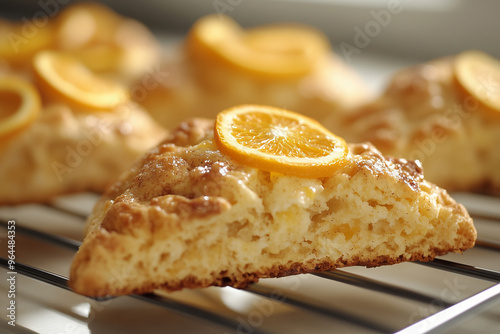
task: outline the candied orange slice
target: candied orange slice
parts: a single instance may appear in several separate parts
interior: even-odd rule
[[[344,165],[347,161],[348,149],[345,140],[333,134],[316,121],[300,114],[282,109],[267,106],[251,105],[242,105],[225,110],[217,115],[215,127],[215,142],[221,152],[229,156],[239,163],[265,170],[294,176],[314,178],[327,177]]]
[[[44,51],[37,54],[34,58],[33,62],[35,73],[48,98],[57,100],[61,100],[84,110],[111,110],[129,99],[127,91],[124,87],[114,82],[108,81],[94,74],[77,59],[71,55],[50,51]]]
[[[196,22],[189,34],[187,44],[188,50],[196,57],[203,59],[217,59],[238,69],[267,78],[277,78],[301,76],[311,72],[316,66],[319,60],[327,54],[330,47],[326,37],[319,31],[311,27],[295,24],[279,24],[244,30],[230,18],[223,16],[211,15],[203,18]]]
[[[15,133],[31,123],[37,118],[41,108],[41,103],[39,94],[35,87],[29,82],[21,78],[8,76],[10,77],[0,77],[0,139],[3,139]]]
[[[464,88],[467,93],[478,101],[488,109],[496,112],[500,112],[500,61],[480,51],[468,51],[458,55],[454,65],[454,70],[455,76],[459,84]]]

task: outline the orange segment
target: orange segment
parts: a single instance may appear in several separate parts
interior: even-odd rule
[[[320,32],[310,27],[288,24],[265,26],[244,31],[239,25],[230,18],[213,15],[200,19],[193,27],[188,38],[187,48],[189,52],[199,59],[206,60],[212,58],[246,72],[268,78],[277,78],[302,76],[312,71],[320,59],[325,56],[330,48],[326,37]]]
[[[129,97],[125,88],[113,82],[105,80],[97,76],[75,58],[69,55],[50,51],[44,51],[37,54],[34,58],[34,65],[35,73],[40,82],[40,86],[44,89],[48,97],[57,100],[62,100],[70,104],[81,108],[95,110],[110,110],[127,101]]]
[[[468,51],[458,55],[455,64],[454,71],[456,79],[466,92],[487,108],[497,113],[500,112],[500,61],[482,52],[476,51]]]
[[[218,114],[215,126],[215,141],[220,151],[229,156],[240,163],[272,172],[276,172],[295,176],[312,178],[327,177],[344,165],[347,161],[348,148],[344,140],[328,131],[317,121],[297,113],[273,107],[254,105],[244,105],[228,109]]]
[[[30,83],[22,79],[15,77],[2,77],[0,80],[0,139],[4,139],[10,135],[20,130],[34,121],[40,112],[41,106],[40,98],[37,89]]]

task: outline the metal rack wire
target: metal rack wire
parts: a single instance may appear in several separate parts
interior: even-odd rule
[[[450,272],[482,281],[492,282],[492,286],[455,303],[441,301],[441,310],[406,327],[395,330],[389,326],[349,312],[339,307],[326,306],[307,296],[288,293],[276,299],[273,288],[259,283],[251,285],[245,293],[257,295],[265,298],[326,317],[350,323],[362,329],[372,332],[387,333],[396,332],[400,333],[443,332],[459,323],[467,317],[473,317],[500,301],[500,271],[488,269],[439,258],[431,262],[415,263],[436,270]],[[431,294],[342,270],[335,270],[313,274],[317,277],[400,298],[417,303],[431,304],[437,298]],[[164,295],[147,294],[132,296],[133,298],[151,303],[182,315],[199,319],[225,327],[229,330],[236,330],[240,323],[233,317],[195,306],[170,298]],[[59,247],[67,249],[73,252],[78,249],[80,242],[67,237],[47,233],[33,228],[24,226],[20,222],[16,227],[16,233]],[[17,273],[62,289],[70,290],[67,285],[68,278],[58,274],[39,268],[21,263],[16,261],[16,269]],[[500,210],[493,209],[486,213],[480,210],[476,211],[472,207],[470,215],[488,219],[495,223],[500,236]],[[497,253],[500,252],[500,242],[493,240],[486,240],[481,237],[477,242],[477,247],[495,253],[492,257],[493,261],[498,261]],[[83,221],[86,215],[80,211],[71,209],[56,203],[48,204],[48,209],[61,211]],[[0,266],[8,270],[8,259],[0,256]],[[260,328],[253,328],[251,333],[262,333],[267,332]],[[7,221],[3,219],[0,223],[2,228],[7,229]],[[94,299],[101,302],[111,298]],[[496,320],[500,329],[500,319]],[[494,199],[494,203],[498,204],[498,200]]]

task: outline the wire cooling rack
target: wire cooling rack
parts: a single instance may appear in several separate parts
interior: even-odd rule
[[[0,264],[3,268],[2,297],[6,302],[1,309],[7,311],[0,328],[11,332],[72,333],[134,333],[138,332],[260,333],[346,332],[361,333],[422,333],[426,332],[447,333],[496,333],[500,332],[500,198],[471,194],[452,194],[455,198],[466,206],[473,217],[478,231],[478,240],[475,247],[461,255],[451,254],[426,263],[406,263],[371,269],[356,267],[276,279],[264,279],[245,290],[216,287],[170,293],[158,292],[154,294],[140,295],[113,298],[91,299],[72,293],[67,286],[68,270],[72,257],[80,244],[85,219],[97,198],[96,194],[81,194],[59,198],[47,205],[31,205],[0,208],[1,252]],[[9,269],[8,234],[9,226],[15,224],[15,265]],[[15,327],[11,326],[7,308],[11,300],[16,302]],[[7,278],[15,276],[14,297],[5,298],[13,288]]]

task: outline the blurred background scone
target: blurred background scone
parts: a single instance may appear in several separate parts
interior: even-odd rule
[[[169,75],[156,87],[145,96],[135,95],[137,101],[143,105],[162,125],[168,128],[175,127],[180,121],[190,117],[213,117],[222,110],[238,104],[261,104],[285,108],[299,112],[321,121],[332,129],[338,117],[347,109],[367,101],[370,95],[369,90],[355,72],[337,56],[333,54],[327,38],[319,31],[309,26],[296,24],[278,24],[261,26],[245,30],[229,17],[221,15],[211,15],[200,19],[194,24],[183,42],[167,49],[161,70]]]
[[[171,306],[171,297],[181,300],[174,312],[134,298],[116,298],[103,304],[18,274],[17,315],[16,329],[37,332],[63,333],[68,332],[91,333],[162,333],[167,328],[173,332],[213,332],[232,331],[220,322],[215,324],[204,319],[178,315],[176,310],[185,310],[186,305],[199,305],[196,310],[212,310],[232,321],[258,319],[260,327],[242,327],[256,331],[284,333],[330,333],[332,328],[345,333],[364,331],[396,332],[440,310],[448,302],[473,307],[466,298],[493,286],[490,281],[412,264],[404,264],[378,269],[351,268],[349,274],[364,276],[360,284],[376,281],[388,283],[399,291],[403,287],[428,297],[424,302],[410,300],[405,292],[394,296],[311,275],[264,281],[262,287],[283,291],[292,297],[306,297],[305,302],[318,304],[328,311],[340,311],[341,317],[329,317],[247,292],[214,288],[163,295]],[[337,56],[358,72],[373,91],[379,94],[394,72],[405,67],[471,49],[479,49],[500,59],[500,45],[498,41],[500,2],[491,0],[477,2],[461,0],[419,1],[273,0],[187,0],[177,1],[145,0],[141,2],[109,0],[101,0],[121,15],[134,18],[148,26],[165,46],[184,38],[194,23],[203,16],[220,13],[228,15],[245,28],[284,22],[296,22],[317,28],[328,37]],[[15,261],[67,276],[73,252],[24,233],[22,228],[27,227],[80,241],[84,222],[79,216],[88,214],[98,196],[94,194],[78,194],[74,196],[63,196],[48,205],[31,205],[1,208],[4,223],[11,219],[16,219],[18,252]],[[46,17],[55,17],[79,1],[39,0],[3,1],[0,13],[1,18],[24,23],[23,19],[36,19],[36,27],[40,29]],[[464,203],[473,215],[482,242],[499,242],[498,206],[500,199],[480,195],[453,193],[455,199]],[[492,302],[470,311],[471,317],[458,316],[453,321],[447,321],[443,330],[456,333],[489,332],[500,325],[499,311]],[[477,273],[485,273],[481,268],[499,271],[498,253],[479,245],[461,256],[446,256],[448,260],[474,266]],[[142,85],[131,93],[144,93],[143,77],[133,82]],[[273,315],[263,311],[262,305],[271,305],[275,305]],[[4,281],[2,294],[8,295],[9,285]],[[450,283],[455,289],[443,299],[443,291],[450,291]],[[2,246],[3,257],[8,257],[7,248]],[[5,60],[0,56],[0,68],[4,69]],[[426,325],[441,316],[422,321]],[[23,37],[22,23],[16,33]],[[181,140],[186,142],[191,136],[187,134]],[[352,322],[342,315],[352,315]],[[3,236],[7,245],[6,229]],[[151,79],[145,84],[155,84]],[[63,212],[55,207],[70,211]]]
[[[415,160],[420,160],[423,164],[425,175],[431,181],[451,191],[500,191],[500,156],[498,148],[500,141],[500,61],[480,52],[468,51],[452,57],[441,58],[430,62],[404,69],[395,74],[384,93],[375,101],[360,108],[347,118],[342,128],[341,135],[352,141],[370,141],[385,154]]]
[[[40,29],[35,29],[28,39],[25,33],[28,25],[34,22],[1,22],[2,40],[0,47],[0,156],[2,163],[0,167],[0,204],[16,204],[28,202],[46,202],[56,195],[82,191],[101,191],[144,152],[158,143],[166,133],[144,110],[130,99],[129,85],[151,65],[158,53],[157,45],[149,31],[139,23],[119,16],[104,6],[96,4],[78,4],[67,8]]]

